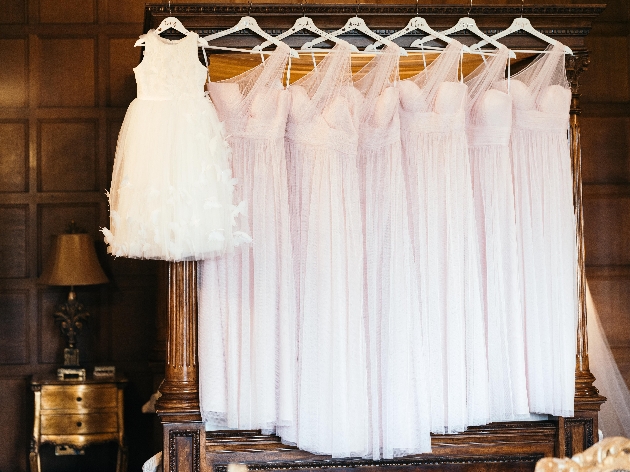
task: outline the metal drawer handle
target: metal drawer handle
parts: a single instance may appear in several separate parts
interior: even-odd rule
[[[82,401],[82,397],[77,397],[76,400],[77,402],[81,402]]]
[[[82,425],[82,421],[81,423],[80,421],[76,423],[77,427],[81,427]]]

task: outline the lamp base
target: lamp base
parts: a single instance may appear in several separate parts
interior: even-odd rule
[[[64,362],[63,367],[57,370],[57,378],[60,380],[86,380],[86,370],[79,367],[79,348],[64,348]]]
[[[64,348],[64,360],[63,367],[79,367],[79,349],[75,348]]]
[[[61,368],[57,369],[57,376],[58,380],[86,380],[86,370],[83,368],[74,367],[76,368]]]

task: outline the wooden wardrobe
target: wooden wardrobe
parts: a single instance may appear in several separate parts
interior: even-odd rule
[[[578,245],[579,297],[576,368],[575,416],[570,418],[554,417],[544,421],[497,423],[471,428],[460,434],[432,435],[432,453],[411,456],[393,460],[335,459],[315,455],[282,444],[278,437],[254,431],[234,431],[206,432],[199,411],[197,349],[197,266],[195,262],[168,263],[168,296],[162,297],[167,304],[167,342],[165,378],[160,388],[162,395],[157,404],[157,413],[163,425],[164,472],[225,471],[229,462],[246,462],[250,470],[281,470],[345,468],[363,472],[376,466],[398,472],[410,470],[531,470],[542,456],[570,456],[587,448],[597,440],[598,411],[605,400],[593,385],[594,378],[589,370],[585,296],[580,128],[579,79],[591,61],[583,43],[593,21],[604,9],[606,5],[514,5],[510,6],[470,5],[362,4],[261,4],[257,3],[171,4],[162,3],[146,5],[144,31],[154,28],[167,16],[177,16],[188,29],[203,36],[233,26],[242,16],[251,15],[271,34],[277,34],[291,27],[299,16],[308,15],[322,29],[330,30],[342,27],[348,18],[358,13],[372,29],[384,36],[402,28],[413,16],[423,16],[435,30],[447,29],[461,17],[472,16],[482,30],[491,35],[508,27],[516,16],[526,16],[538,30],[561,41],[573,50],[574,55],[566,57],[567,76],[573,91],[570,125],[575,210],[577,215],[576,236]],[[217,45],[251,48],[259,41],[245,31],[213,42]],[[501,40],[510,48],[540,48],[541,44],[527,34],[514,34]],[[368,40],[359,34],[348,39],[359,47],[368,45]],[[299,34],[287,39],[290,45],[300,46],[307,39]],[[407,45],[418,36],[410,35],[400,39],[400,45]],[[455,38],[464,43],[472,43],[474,38],[463,34]]]

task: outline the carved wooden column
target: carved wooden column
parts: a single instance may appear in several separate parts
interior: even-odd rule
[[[582,195],[581,152],[579,117],[581,110],[579,106],[579,75],[586,70],[590,62],[587,52],[577,52],[572,56],[567,56],[566,63],[567,76],[572,88],[572,97],[570,123],[571,153],[573,177],[574,205],[576,220],[576,237],[578,264],[577,271],[578,309],[575,394],[575,414],[573,418],[560,418],[559,427],[558,455],[569,457],[589,447],[598,439],[598,413],[602,403],[606,400],[592,383],[596,380],[589,368],[586,299],[586,286],[583,207]]]
[[[163,425],[163,462],[164,472],[198,472],[205,469],[204,452],[205,430],[200,416],[198,387],[197,338],[197,263],[193,261],[168,263],[168,331],[166,355],[165,377],[159,389],[162,395],[156,405],[156,411]]]

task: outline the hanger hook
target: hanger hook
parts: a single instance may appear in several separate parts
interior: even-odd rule
[[[471,14],[473,0],[470,0],[470,5],[468,11],[467,16],[470,16],[470,12]]]
[[[418,1],[420,0],[416,0],[416,16],[419,16],[419,6]]]
[[[173,13],[172,12],[171,7],[171,0],[169,0],[168,3],[169,14]]]
[[[248,16],[251,16],[252,2],[252,0],[249,0],[248,11]]]
[[[523,18],[524,6],[524,0],[521,0],[521,18]]]
[[[359,0],[356,0],[356,10],[355,17],[358,17],[360,3]]]
[[[305,11],[305,7],[303,1],[301,0],[300,5],[302,10],[303,16],[304,17],[306,16]]]

